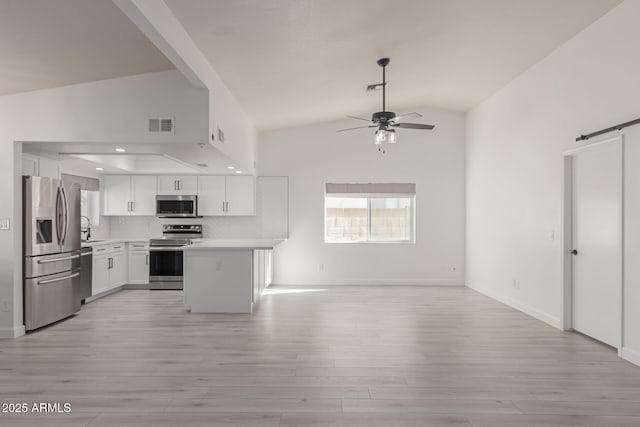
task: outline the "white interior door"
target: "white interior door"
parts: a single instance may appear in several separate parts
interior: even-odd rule
[[[574,154],[572,161],[573,268],[572,307],[572,327],[576,330],[616,348],[620,346],[621,328],[622,254],[622,145],[621,138],[609,142],[595,145]]]

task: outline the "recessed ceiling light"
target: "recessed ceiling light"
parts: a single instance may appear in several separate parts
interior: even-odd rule
[[[227,166],[227,170],[228,169],[232,170],[236,168],[233,166]]]
[[[234,173],[238,174],[241,174],[243,172],[239,170]]]
[[[115,151],[118,152],[124,152],[127,151],[123,148],[116,148]]]
[[[101,167],[96,167],[95,169],[98,171],[102,171],[105,170]]]

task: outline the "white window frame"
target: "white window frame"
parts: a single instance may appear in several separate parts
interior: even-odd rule
[[[333,196],[327,193],[327,184],[325,184],[325,190],[323,208],[324,209],[323,216],[323,242],[326,244],[416,244],[416,195],[414,189],[413,193],[401,192],[396,193],[390,192],[383,194],[352,193],[354,198],[367,199],[367,233],[366,240],[341,241],[337,240],[328,240],[327,231],[327,209],[326,205],[327,199]],[[410,240],[371,240],[371,204],[372,200],[377,198],[409,198],[411,202],[410,211],[411,211],[410,220]],[[396,184],[368,184],[372,186],[381,185],[392,186]],[[367,184],[351,184],[361,188]],[[415,190],[415,184],[400,184],[401,186],[412,185]]]

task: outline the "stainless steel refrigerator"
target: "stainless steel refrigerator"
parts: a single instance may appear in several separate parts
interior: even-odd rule
[[[32,176],[24,178],[23,186],[24,270],[24,319],[26,330],[33,330],[62,319],[79,311],[81,306],[80,289],[80,253],[81,245],[80,222],[80,186],[76,183],[66,183],[62,180],[43,177]]]

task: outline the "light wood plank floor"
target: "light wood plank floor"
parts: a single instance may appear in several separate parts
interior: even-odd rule
[[[89,304],[77,316],[17,340],[0,342],[0,395],[2,402],[70,402],[72,413],[40,415],[0,413],[0,425],[93,426],[352,426],[471,426],[476,427],[521,426],[640,426],[640,368],[620,360],[612,349],[580,335],[557,330],[468,289],[460,287],[368,287],[296,288],[273,287],[252,315],[209,315],[188,313],[181,302],[181,293],[173,291],[124,291]]]

